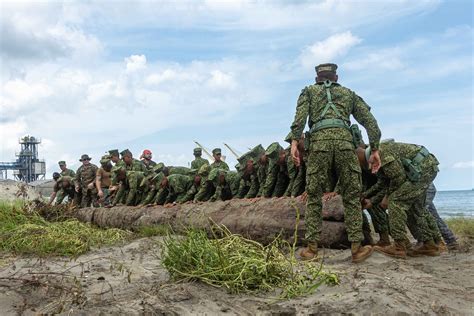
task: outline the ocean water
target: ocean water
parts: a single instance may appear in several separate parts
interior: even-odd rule
[[[464,190],[460,191],[438,191],[435,196],[434,203],[438,211],[439,215],[443,218],[454,217],[459,216],[470,217],[474,217],[474,190]]]

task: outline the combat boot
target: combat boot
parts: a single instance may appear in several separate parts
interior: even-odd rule
[[[373,246],[361,246],[361,242],[354,243],[354,241],[351,245],[352,262],[354,263],[358,263],[363,261],[368,258],[372,254],[373,250]]]
[[[431,241],[427,241],[423,242],[423,245],[414,249],[414,253],[418,255],[433,256],[439,256],[440,254],[438,247],[434,242],[433,240],[429,240]]]
[[[375,250],[384,254],[392,257],[405,259],[407,255],[405,243],[403,240],[399,240],[398,242],[397,239],[394,243],[387,246],[382,247],[378,246],[374,246]]]
[[[391,244],[390,239],[388,232],[383,232],[379,234],[379,240],[376,244],[376,246],[385,247],[385,246],[389,246]]]
[[[309,242],[306,248],[303,249],[300,253],[302,260],[312,260],[318,257],[318,246],[317,242]]]
[[[439,240],[436,244],[437,244],[439,252],[441,253],[449,251],[448,250],[448,248],[446,244],[443,240]]]

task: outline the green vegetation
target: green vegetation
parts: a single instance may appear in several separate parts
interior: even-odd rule
[[[86,252],[92,247],[96,247],[104,245],[109,245],[124,240],[132,234],[128,232],[118,229],[99,229],[87,224],[82,223],[74,219],[65,219],[55,222],[49,222],[37,213],[38,206],[32,202],[16,201],[12,202],[0,201],[0,251],[8,251],[20,254],[32,254],[40,256],[51,255],[73,256],[74,257]]]
[[[165,236],[169,233],[170,229],[169,225],[156,225],[154,226],[143,226],[139,227],[136,233],[139,237],[144,237],[161,236]]]
[[[280,298],[290,298],[312,293],[322,284],[333,285],[338,283],[338,278],[335,274],[322,272],[322,265],[314,262],[298,262],[295,257],[295,248],[279,238],[275,239],[272,243],[266,246],[238,235],[230,233],[225,227],[214,225],[215,235],[210,239],[204,231],[189,230],[183,238],[169,233],[165,239],[162,256],[164,266],[176,280],[200,281],[214,286],[227,288],[231,293],[280,290]]]
[[[446,220],[446,222],[451,230],[459,237],[464,237],[474,239],[474,218],[456,217],[454,218],[450,218]]]

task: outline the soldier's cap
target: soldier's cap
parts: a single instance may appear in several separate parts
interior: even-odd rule
[[[104,165],[110,162],[111,160],[111,156],[109,155],[105,155],[101,157],[100,162],[100,163]]]
[[[227,172],[223,169],[217,168],[213,168],[209,173],[207,180],[212,182],[216,180],[220,174],[224,174]]]
[[[59,166],[66,165],[66,162],[64,161],[59,161],[58,164]]]
[[[208,176],[211,169],[210,165],[206,164],[204,164],[204,165],[200,167],[197,174],[203,177],[207,177]]]
[[[119,154],[119,150],[117,149],[111,149],[113,150],[109,150],[108,153],[112,156],[117,156],[118,158]]]
[[[123,156],[128,156],[132,157],[133,156],[130,150],[128,149],[126,149],[121,152],[120,153],[120,154],[123,158]]]
[[[53,175],[53,179],[58,179],[60,177],[60,173],[56,172],[54,172]]]
[[[91,157],[88,156],[88,154],[83,154],[79,160],[81,162],[87,160],[91,160]]]
[[[195,155],[201,155],[202,153],[202,148],[198,147],[196,148],[194,148],[193,153]]]
[[[152,169],[153,171],[159,173],[157,172],[161,172],[164,168],[165,167],[164,163],[160,162],[161,163],[158,163],[152,167]]]
[[[336,64],[332,63],[324,63],[326,64],[321,64],[315,67],[316,73],[318,74],[322,72],[329,72],[336,73],[336,71],[338,67]]]
[[[212,151],[213,155],[221,154],[221,148],[214,148]]]
[[[271,158],[276,158],[279,154],[280,151],[283,150],[283,149],[279,143],[277,142],[273,142],[275,143],[270,144],[267,149],[266,148],[265,154]]]

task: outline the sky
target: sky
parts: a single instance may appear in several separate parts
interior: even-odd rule
[[[295,113],[296,101],[303,87],[314,83],[314,65],[333,61],[338,64],[339,82],[357,93],[370,105],[382,131],[382,138],[393,138],[398,141],[423,145],[440,160],[440,171],[435,181],[438,190],[474,189],[473,110],[474,70],[473,2],[466,0],[443,1],[439,0],[359,1],[330,0],[318,1],[172,0],[166,1],[0,1],[0,141],[0,162],[13,161],[19,149],[18,139],[27,134],[42,139],[38,155],[46,160],[48,178],[58,169],[57,161],[66,160],[71,168],[78,168],[81,154],[88,153],[96,164],[107,150],[129,148],[137,158],[144,149],[151,149],[155,160],[170,165],[189,166],[196,140],[209,150],[220,146],[230,166],[236,165],[236,159],[223,143],[242,153],[258,144],[266,146],[275,141],[283,145]]]

